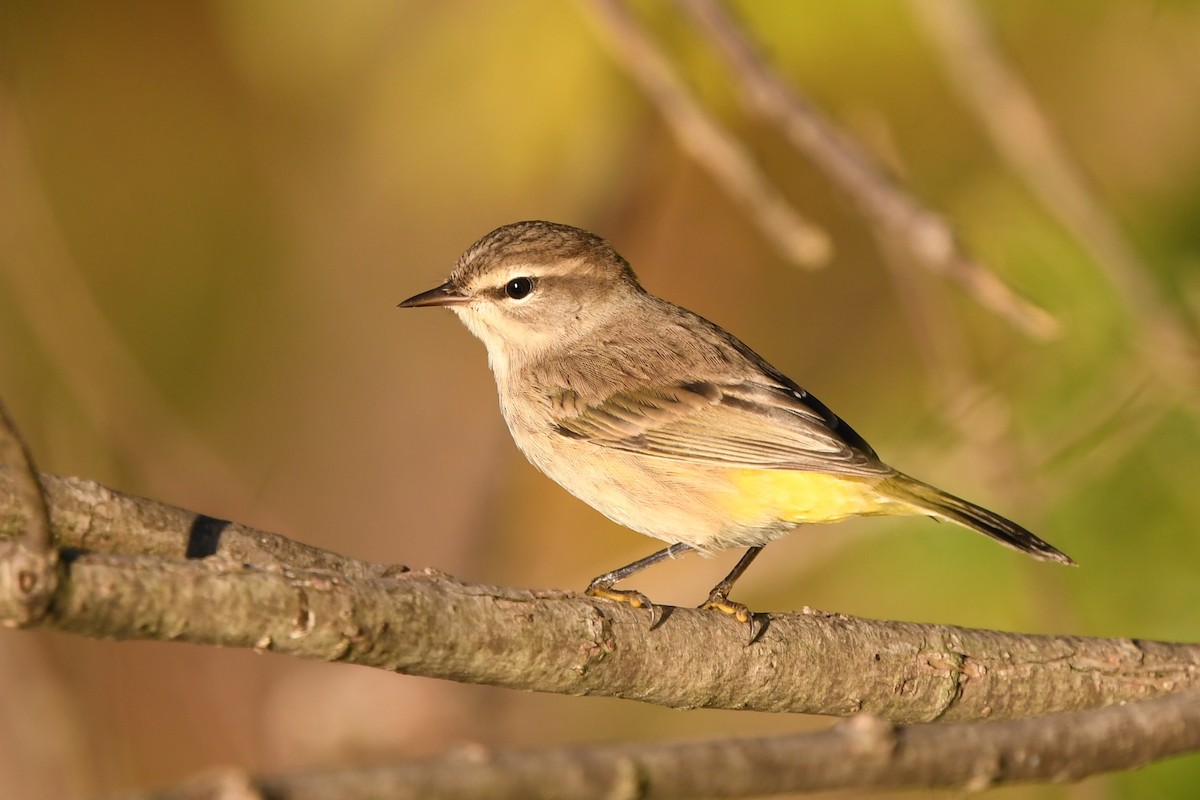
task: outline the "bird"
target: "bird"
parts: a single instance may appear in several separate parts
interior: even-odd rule
[[[485,346],[503,417],[517,447],[537,469],[615,522],[668,544],[650,555],[594,578],[584,591],[589,596],[657,610],[643,593],[615,585],[649,566],[694,550],[704,556],[731,548],[746,548],[738,562],[701,605],[755,626],[750,608],[728,597],[734,585],[766,545],[802,525],[835,522],[854,517],[924,515],[973,530],[1037,559],[1073,565],[1068,555],[1003,516],[902,473],[885,463],[865,440],[831,409],[719,325],[643,289],[629,263],[603,238],[580,228],[537,219],[506,224],[483,236],[462,254],[443,284],[402,301],[398,307],[448,307]]]

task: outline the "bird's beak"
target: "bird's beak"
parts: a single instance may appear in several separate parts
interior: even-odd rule
[[[398,304],[398,308],[405,308],[435,306],[450,306],[463,305],[470,302],[470,298],[462,293],[459,289],[448,282],[430,290],[421,293],[407,299]]]

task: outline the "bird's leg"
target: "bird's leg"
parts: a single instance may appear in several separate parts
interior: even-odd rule
[[[748,607],[742,604],[728,599],[728,595],[737,579],[741,576],[761,551],[764,547],[760,545],[749,548],[726,577],[713,588],[707,600],[699,608],[717,610],[733,616],[741,622],[750,624],[751,630],[751,638],[754,638],[754,619],[753,614]]]
[[[652,565],[692,549],[690,545],[683,543],[675,543],[646,557],[627,565],[597,577],[590,582],[584,593],[590,596],[628,604],[635,608],[649,608],[653,615],[652,626],[659,621],[659,613],[654,604],[643,594],[635,590],[622,590],[613,588],[615,583]]]

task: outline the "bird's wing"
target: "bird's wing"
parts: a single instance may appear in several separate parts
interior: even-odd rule
[[[597,403],[585,403],[569,391],[556,398],[556,423],[559,434],[601,446],[661,458],[722,466],[767,469],[786,469],[858,475],[879,475],[891,472],[857,434],[816,399],[794,385],[779,383],[702,381],[661,385],[615,394]]]

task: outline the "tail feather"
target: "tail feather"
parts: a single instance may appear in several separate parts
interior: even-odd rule
[[[887,487],[896,499],[906,503],[923,513],[958,524],[984,534],[1008,546],[1028,554],[1037,559],[1073,565],[1074,561],[1067,555],[1019,525],[993,512],[905,475],[897,474],[887,480]]]

